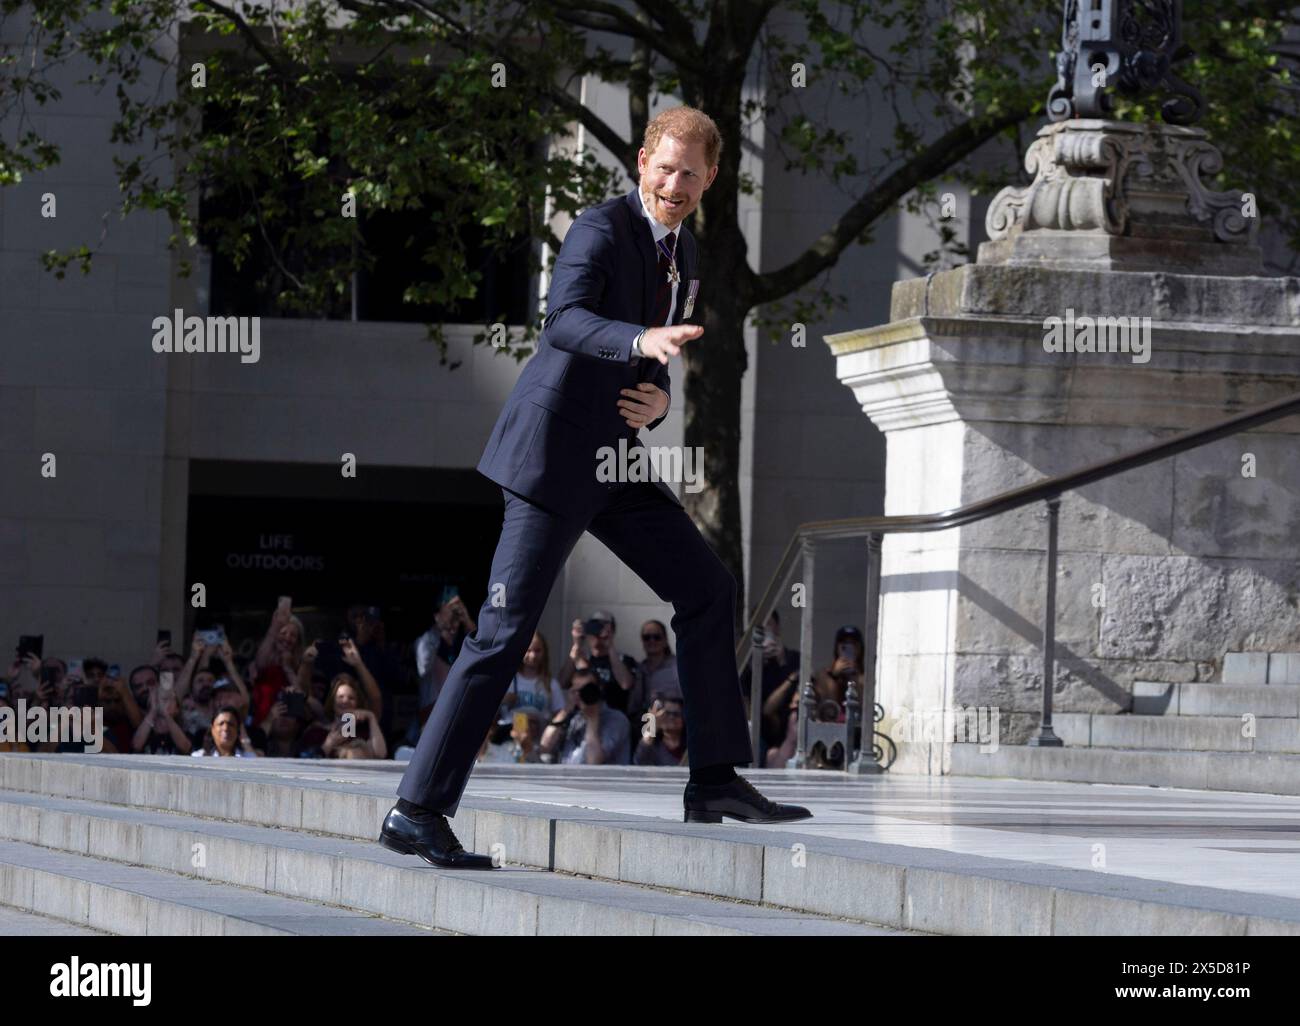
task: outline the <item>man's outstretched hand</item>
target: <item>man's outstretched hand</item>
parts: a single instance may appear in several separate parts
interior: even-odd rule
[[[638,429],[661,416],[666,410],[669,404],[669,398],[666,392],[649,382],[639,382],[635,389],[620,389],[621,398],[618,402],[620,413],[631,428]]]
[[[670,357],[680,355],[680,346],[703,335],[703,326],[683,324],[649,328],[641,338],[640,349],[643,356],[658,359],[661,364],[667,364]]]

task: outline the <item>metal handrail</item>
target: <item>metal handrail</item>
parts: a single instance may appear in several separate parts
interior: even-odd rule
[[[818,541],[866,537],[868,541],[868,595],[864,642],[864,683],[859,708],[874,710],[880,579],[881,542],[885,533],[917,533],[961,527],[1044,500],[1048,508],[1048,575],[1044,631],[1044,711],[1039,734],[1029,740],[1030,745],[1061,746],[1051,729],[1051,707],[1054,666],[1056,547],[1060,494],[1239,433],[1255,426],[1300,413],[1300,393],[1243,412],[1206,427],[1193,429],[1128,453],[951,510],[928,514],[864,517],[807,522],[796,528],[762,597],[736,646],[738,672],[748,658],[751,666],[750,731],[756,762],[759,754],[762,697],[760,634],[794,565],[796,556],[803,557],[805,609],[801,626],[801,678],[811,679],[813,548]],[[864,736],[854,772],[878,772],[880,768],[862,758],[870,749]],[[806,706],[800,703],[800,738],[804,737]],[[847,745],[844,754],[845,770],[851,769]],[[802,764],[803,750],[798,751],[796,764]]]

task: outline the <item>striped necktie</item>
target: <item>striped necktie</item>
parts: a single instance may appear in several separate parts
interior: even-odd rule
[[[657,284],[654,309],[649,327],[662,326],[666,324],[670,313],[672,290],[673,286],[669,279],[670,268],[672,267],[675,249],[676,233],[671,231],[657,246],[659,257],[658,261]]]

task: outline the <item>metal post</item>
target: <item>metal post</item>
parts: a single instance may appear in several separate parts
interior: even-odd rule
[[[867,569],[867,597],[864,628],[863,678],[861,696],[861,742],[857,758],[850,763],[846,752],[845,769],[858,774],[883,772],[873,756],[873,740],[877,686],[877,669],[880,601],[882,574],[882,551],[883,533],[873,531],[867,535],[868,564]]]
[[[762,706],[763,702],[762,691],[763,652],[761,645],[765,621],[771,611],[759,610],[762,617],[751,636],[751,656],[750,660],[751,680],[750,703],[750,736],[754,767],[761,767],[765,765],[765,753],[763,749],[761,735]]]
[[[813,645],[814,576],[815,550],[813,539],[804,537],[801,548],[801,582],[803,586],[803,606],[801,616],[800,639],[800,676],[805,685],[800,689],[804,699],[800,701],[798,743],[794,761],[796,768],[804,768],[808,754],[805,748],[807,734],[806,723],[810,710],[807,698],[814,672]]]
[[[1057,575],[1057,548],[1060,496],[1056,495],[1046,499],[1048,518],[1047,564],[1047,580],[1043,640],[1043,710],[1039,733],[1028,740],[1027,745],[1037,747],[1063,747],[1063,741],[1054,734],[1052,727],[1052,707],[1054,687],[1056,581]]]

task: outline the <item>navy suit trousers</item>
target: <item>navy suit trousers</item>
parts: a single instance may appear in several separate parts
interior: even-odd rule
[[[455,814],[478,753],[536,629],[556,577],[584,530],[589,531],[641,578],[664,601],[672,604],[679,679],[684,699],[688,755],[691,766],[750,763],[752,754],[734,655],[735,579],[702,537],[687,513],[648,482],[610,485],[604,505],[589,516],[565,516],[544,509],[506,490],[503,530],[493,560],[487,598],[479,614],[476,631],[464,643],[428,719],[397,791],[400,797],[450,817]],[[639,737],[639,724],[632,724],[633,744]]]

